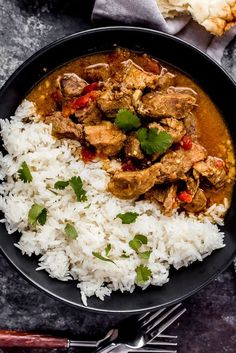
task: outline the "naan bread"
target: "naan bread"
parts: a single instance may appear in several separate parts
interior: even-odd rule
[[[211,32],[212,34],[220,36],[221,35],[232,27],[236,25],[236,0],[156,0],[159,8],[162,14],[165,18],[174,17],[180,14],[184,14],[188,13],[192,15],[193,19],[197,21],[201,25],[205,27],[207,31]]]

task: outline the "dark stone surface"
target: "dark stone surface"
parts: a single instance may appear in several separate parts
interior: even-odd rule
[[[0,0],[0,86],[21,63],[42,46],[62,36],[91,27],[90,14],[94,1],[86,0],[71,0],[67,1],[61,0]],[[23,330],[34,330],[60,333],[64,335],[75,336],[81,339],[93,339],[101,337],[111,325],[115,324],[121,320],[122,315],[99,315],[77,310],[62,304],[48,297],[30,285],[14,271],[0,253],[0,328]],[[184,303],[188,311],[178,324],[170,328],[168,333],[179,335],[179,353],[219,353],[223,352],[236,353],[236,282],[235,273],[232,266],[204,289]],[[233,41],[226,50],[223,60],[223,64],[232,75],[236,79],[236,41]],[[20,353],[29,351],[20,349],[14,351]],[[0,353],[9,352],[0,348]],[[44,351],[38,350],[31,350],[39,353]]]

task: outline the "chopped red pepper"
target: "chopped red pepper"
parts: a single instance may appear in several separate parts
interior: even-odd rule
[[[83,161],[86,163],[90,162],[96,158],[96,152],[91,150],[91,149],[84,147],[82,147],[81,152],[81,156]]]
[[[90,84],[86,86],[85,86],[82,92],[82,95],[86,94],[98,89],[99,88],[99,84],[96,82],[94,82]]]
[[[71,104],[72,108],[77,109],[79,108],[83,108],[87,106],[90,100],[94,100],[98,97],[97,96],[96,92],[92,92],[94,91],[87,93],[87,94],[80,97],[74,100]]]
[[[177,195],[179,199],[179,200],[183,202],[190,203],[192,202],[192,197],[188,191],[182,191]]]
[[[125,171],[135,171],[136,169],[136,168],[131,161],[126,162],[128,163],[123,163],[122,166],[122,170]]]
[[[182,138],[181,143],[182,147],[186,150],[190,150],[192,147],[192,140],[191,136],[187,135],[186,135]]]

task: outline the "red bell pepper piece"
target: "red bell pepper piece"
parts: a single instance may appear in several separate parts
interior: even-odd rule
[[[192,198],[191,194],[187,191],[181,191],[178,195],[179,200],[183,202],[190,203],[192,202]]]
[[[82,92],[82,95],[86,94],[98,89],[99,88],[99,84],[96,82],[94,82],[90,84],[86,86],[85,86]]]
[[[192,147],[192,140],[191,136],[187,135],[186,135],[182,138],[181,143],[182,147],[186,150],[190,150]]]

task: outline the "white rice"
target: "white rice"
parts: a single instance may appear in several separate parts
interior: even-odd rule
[[[118,199],[105,190],[110,177],[102,168],[100,161],[86,164],[72,153],[75,143],[69,140],[57,140],[51,134],[51,127],[38,121],[33,104],[25,100],[10,120],[1,121],[1,135],[8,154],[0,157],[1,168],[0,175],[3,182],[0,186],[0,209],[4,212],[6,227],[9,235],[17,230],[22,233],[17,247],[25,254],[29,256],[33,254],[40,255],[38,270],[46,270],[51,277],[64,281],[73,279],[77,280],[83,302],[87,306],[87,297],[95,295],[102,300],[114,290],[133,292],[135,285],[136,267],[143,263],[151,269],[153,277],[142,287],[146,288],[150,284],[160,286],[169,281],[169,270],[172,265],[177,269],[188,265],[197,260],[201,261],[214,250],[223,247],[223,234],[218,229],[217,225],[210,223],[209,216],[219,222],[225,211],[225,205],[213,205],[207,215],[200,220],[177,213],[170,218],[162,215],[157,205],[147,201],[132,202]],[[57,195],[50,191],[56,181],[69,179],[74,176],[80,176],[87,194],[88,202],[77,202],[73,191],[69,188],[59,191]],[[42,204],[49,210],[45,226],[38,225],[35,231],[28,224],[28,213],[33,203]],[[129,246],[129,242],[138,232],[148,237],[148,245],[142,245],[142,251],[152,250],[149,260],[141,260]],[[33,178],[32,183],[23,183],[16,174],[24,160],[30,168]],[[114,218],[120,213],[129,212],[138,212],[138,219],[133,223],[128,225],[122,224],[121,220]],[[64,230],[66,222],[71,222],[78,231],[78,239],[72,240],[66,236]],[[103,253],[108,242],[112,246],[108,257],[116,263],[102,261],[93,256],[92,252]],[[31,117],[32,122],[24,123],[21,119]],[[130,258],[120,258],[124,250]]]

